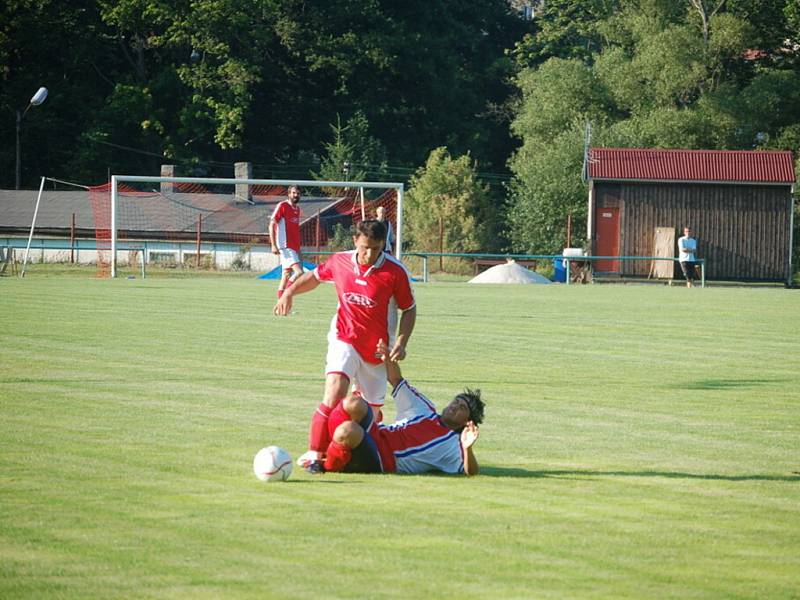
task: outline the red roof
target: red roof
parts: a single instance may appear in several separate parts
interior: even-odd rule
[[[791,151],[747,151],[611,148],[593,148],[589,150],[588,173],[589,179],[612,180],[734,182],[748,183],[752,182],[793,184],[795,180],[793,157]]]

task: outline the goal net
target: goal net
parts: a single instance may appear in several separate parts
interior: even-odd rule
[[[376,219],[379,207],[393,230],[394,252],[399,258],[402,241],[402,209],[403,183],[312,181],[126,176],[113,176],[110,184],[88,188],[85,193],[91,215],[98,277],[114,277],[127,272],[137,273],[150,266],[181,269],[225,269],[268,272],[278,266],[278,257],[272,254],[269,236],[269,220],[277,205],[288,198],[288,187],[295,185],[300,189],[301,233],[301,251],[304,261],[314,263],[324,259],[325,253],[351,248],[351,227],[363,219]]]

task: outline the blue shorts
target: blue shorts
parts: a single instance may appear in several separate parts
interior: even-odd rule
[[[364,436],[361,442],[356,448],[352,449],[352,454],[351,459],[341,472],[350,473],[381,473],[382,471],[378,450],[375,442],[368,432],[372,423],[372,413],[370,410],[366,417],[358,423],[364,430]]]

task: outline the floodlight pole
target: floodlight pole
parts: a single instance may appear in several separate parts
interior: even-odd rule
[[[40,87],[31,99],[24,111],[20,109],[16,109],[16,153],[15,176],[15,190],[19,190],[21,183],[21,124],[24,117],[28,110],[33,106],[41,105],[47,99],[48,91],[46,87]]]
[[[22,117],[22,113],[20,109],[16,109],[16,154],[15,177],[15,190],[20,190],[21,170],[21,149],[20,136]]]

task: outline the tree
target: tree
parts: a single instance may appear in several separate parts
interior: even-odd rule
[[[311,175],[318,179],[333,181],[345,179],[356,181],[366,181],[368,172],[382,175],[386,166],[386,150],[381,142],[369,134],[369,125],[363,113],[358,112],[345,123],[344,127],[338,114],[336,124],[330,124],[334,139],[324,145],[326,153],[323,157],[318,171],[312,171]]]
[[[477,181],[475,164],[467,154],[453,159],[445,146],[432,150],[425,164],[412,176],[406,200],[406,236],[414,250],[437,252],[441,249],[446,252],[474,252],[491,247],[491,238],[494,234],[496,207],[491,204],[488,187]]]
[[[584,230],[579,219],[585,216],[586,190],[579,178],[583,155],[583,122],[590,121],[594,127],[593,145],[631,147],[696,148],[741,148],[796,147],[800,134],[798,77],[782,46],[761,52],[759,44],[777,41],[762,21],[751,18],[761,6],[772,15],[794,15],[781,0],[620,0],[618,10],[588,26],[587,37],[601,42],[589,57],[573,51],[574,59],[550,59],[522,70],[515,80],[521,95],[511,127],[523,144],[508,162],[515,176],[509,190],[509,237],[515,250],[550,253],[562,249],[565,218],[572,212],[577,231]],[[570,32],[555,19],[539,25],[543,31],[549,27],[569,38]],[[774,25],[779,32],[791,29],[785,21]]]

